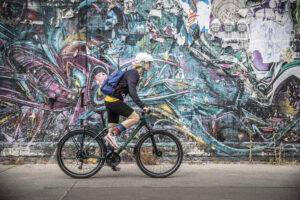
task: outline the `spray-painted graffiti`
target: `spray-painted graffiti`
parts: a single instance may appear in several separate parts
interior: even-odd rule
[[[169,128],[184,142],[196,141],[203,145],[204,152],[215,152],[219,155],[236,156],[253,154],[261,155],[270,152],[281,144],[287,153],[297,154],[300,148],[300,35],[299,14],[300,4],[291,0],[240,0],[236,1],[226,0],[102,0],[53,0],[49,1],[27,0],[20,1],[5,0],[1,3],[0,28],[0,140],[3,145],[18,143],[30,145],[55,142],[64,134],[67,129],[79,125],[82,118],[92,127],[103,127],[106,118],[100,86],[107,76],[116,70],[128,68],[138,52],[150,52],[155,59],[149,72],[142,77],[138,89],[141,100],[151,107],[154,126]],[[84,94],[84,102],[81,102],[80,94]],[[127,102],[134,106],[129,97]],[[87,105],[82,109],[81,104]]]

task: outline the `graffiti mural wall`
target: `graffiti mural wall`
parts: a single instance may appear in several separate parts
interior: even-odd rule
[[[115,71],[129,68],[136,54],[140,52],[150,52],[155,59],[149,72],[143,75],[138,87],[139,95],[144,103],[152,108],[151,120],[154,127],[166,128],[178,136],[184,144],[186,156],[197,155],[210,157],[223,156],[230,158],[255,156],[259,158],[280,153],[295,160],[300,157],[300,10],[300,3],[294,0],[104,0],[2,0],[0,8],[0,150],[2,158],[13,156],[52,156],[57,141],[67,130],[80,127],[82,118],[86,126],[93,129],[105,127],[106,113],[100,87],[105,78]],[[138,109],[128,96],[126,102]]]

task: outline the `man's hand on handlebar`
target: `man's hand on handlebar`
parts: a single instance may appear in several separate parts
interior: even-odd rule
[[[144,107],[143,110],[143,112],[148,113],[150,113],[150,108],[148,107]]]

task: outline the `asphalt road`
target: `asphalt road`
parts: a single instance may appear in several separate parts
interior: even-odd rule
[[[150,178],[143,174],[135,164],[121,164],[122,170],[116,173],[106,166],[99,173],[92,177],[87,179],[74,179],[64,174],[56,164],[27,164],[25,165],[0,165],[0,200],[71,200],[84,199],[91,200],[95,199],[100,200],[109,200],[113,199],[128,200],[158,199],[187,200],[195,199],[200,200],[204,199],[215,200],[261,200],[300,200],[300,166],[287,166],[236,164],[213,164],[195,165],[183,164],[177,172],[169,178],[159,179]]]

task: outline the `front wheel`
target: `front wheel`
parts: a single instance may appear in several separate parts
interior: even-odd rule
[[[172,134],[166,131],[155,131],[145,135],[138,143],[136,149],[136,161],[139,168],[147,175],[151,177],[158,178],[168,177],[176,171],[180,167],[183,157],[183,151],[182,146],[179,140]]]
[[[98,137],[95,138],[95,134],[87,130],[74,130],[65,135],[58,143],[57,152],[57,161],[59,166],[63,172],[70,176],[74,178],[86,178],[91,176],[95,174],[100,170],[103,165],[105,160],[106,150],[105,146],[102,139]]]

